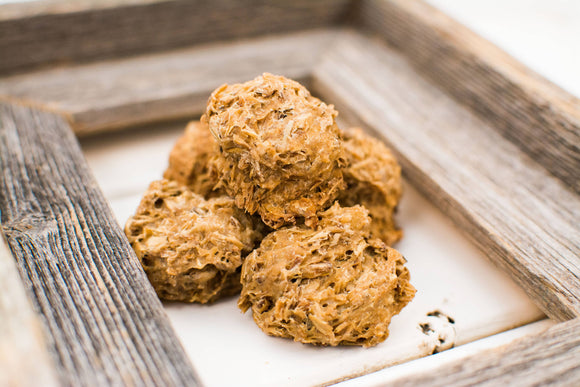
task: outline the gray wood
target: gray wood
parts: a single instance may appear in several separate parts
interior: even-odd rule
[[[241,38],[272,33],[279,33],[327,26],[339,23],[347,16],[351,0],[304,0],[284,1],[254,0],[246,1],[224,0],[138,0],[77,1],[57,0],[50,2],[37,2],[20,4],[0,5],[0,50],[2,57],[0,64],[0,73],[20,71],[43,65],[58,64],[134,54],[221,40]]]
[[[78,135],[130,126],[148,124],[156,121],[192,117],[203,112],[211,91],[223,83],[245,81],[253,78],[266,71],[306,82],[312,68],[322,53],[331,43],[336,34],[335,29],[291,34],[278,37],[260,38],[237,43],[223,43],[131,58],[101,62],[92,64],[63,67],[0,79],[0,94],[66,115]]]
[[[407,178],[457,224],[474,243],[515,280],[547,315],[561,322],[580,315],[580,202],[580,198],[517,147],[494,130],[486,123],[414,70],[403,56],[381,42],[355,33],[343,35],[338,44],[313,71],[313,87],[327,101],[334,104],[347,120],[378,132],[395,151]]]
[[[68,385],[197,385],[195,375],[153,289],[150,285],[135,255],[89,171],[75,137],[64,119],[57,115],[20,106],[0,104],[0,168],[3,172],[0,188],[0,205],[2,228],[35,308],[42,316],[48,346],[57,364],[60,381]]]
[[[506,346],[484,351],[427,372],[419,372],[412,376],[395,379],[384,385],[401,386],[452,386],[456,387],[467,386],[580,386],[580,318],[571,321],[559,324],[536,336],[523,338]]]
[[[491,124],[488,128],[493,128],[528,153],[549,171],[580,193],[580,99],[576,98],[530,70],[490,43],[421,0],[365,0],[360,3],[360,22],[365,28],[375,31],[405,54],[413,64],[443,87],[457,99],[471,108]]]
[[[2,233],[0,233],[0,386],[37,386],[41,385],[49,387],[58,385],[52,362],[43,335],[40,321],[34,312],[17,270],[14,259],[4,240]]]

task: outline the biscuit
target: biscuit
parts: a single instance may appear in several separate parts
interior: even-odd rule
[[[183,134],[177,141],[170,153],[169,160],[169,165],[163,176],[165,179],[177,181],[179,184],[187,185],[190,190],[206,198],[221,196],[225,193],[222,191],[214,189],[218,182],[218,177],[216,171],[213,171],[210,166],[210,159],[219,154],[219,148],[207,126],[197,121],[189,122]]]
[[[263,224],[236,207],[232,199],[227,197],[220,197],[207,200],[174,181],[162,180],[153,182],[144,196],[135,214],[127,222],[125,232],[150,281],[161,299],[176,301],[208,303],[221,297],[238,293],[241,287],[240,280],[240,268],[243,259],[263,237]]]
[[[341,205],[346,207],[360,204],[367,208],[372,219],[371,228],[371,235],[382,240],[390,246],[401,239],[402,231],[396,226],[393,216],[401,195],[401,169],[391,151],[380,141],[366,134],[361,129],[355,128],[344,133],[344,145],[348,166],[344,171],[344,178],[348,187],[340,193],[338,199]]]
[[[213,92],[201,121],[206,123],[216,139],[220,149],[220,157],[215,159],[215,168],[220,176],[220,184],[235,201],[237,206],[252,214],[257,212],[268,226],[277,228],[303,220],[308,225],[315,226],[318,212],[330,206],[344,185],[342,171],[345,162],[340,133],[335,121],[337,113],[334,108],[311,96],[307,89],[298,83],[283,77],[264,74],[256,79],[242,84],[224,85]]]
[[[410,277],[402,255],[378,239],[370,237],[371,220],[363,206],[343,208],[336,204],[322,214],[318,226],[314,229],[303,226],[294,226],[275,231],[266,236],[259,247],[247,257],[243,264],[241,281],[243,286],[239,305],[243,312],[251,308],[254,321],[266,333],[273,336],[292,338],[298,342],[325,345],[361,345],[366,347],[375,345],[387,339],[389,322],[414,296],[415,290],[409,282]]]

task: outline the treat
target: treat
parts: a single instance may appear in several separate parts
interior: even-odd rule
[[[208,303],[220,297],[238,293],[241,287],[240,280],[240,267],[244,258],[262,238],[263,226],[249,215],[238,209],[231,198],[225,197],[214,198],[207,200],[177,182],[166,180],[153,182],[144,196],[134,216],[129,219],[125,228],[125,232],[144,269],[160,298],[167,300]]]
[[[192,121],[187,126],[183,135],[178,139],[171,152],[169,158],[169,165],[163,176],[165,179],[174,180],[183,185],[187,185],[189,189],[205,198],[221,196],[224,194],[223,190],[213,190],[218,182],[217,173],[210,168],[209,161],[219,153],[219,148],[207,126],[197,121]]]
[[[242,291],[238,304],[242,311],[252,310],[254,321],[267,334],[319,345],[375,345],[388,338],[390,319],[412,300],[415,294],[403,256],[388,246],[401,239],[402,233],[392,220],[401,194],[401,170],[391,152],[380,142],[355,129],[342,133],[335,123],[336,111],[310,94],[301,84],[280,76],[264,74],[247,83],[221,86],[213,92],[200,122],[191,122],[172,150],[164,179],[151,184],[134,216],[127,223],[125,231],[159,297],[168,300],[205,303]]]
[[[322,214],[315,230],[304,226],[295,226],[274,231],[264,238],[259,248],[252,252],[245,260],[242,267],[242,293],[238,304],[243,311],[252,308],[254,321],[265,333],[275,336],[288,337],[300,342],[325,345],[362,345],[366,347],[378,344],[387,338],[389,322],[414,296],[415,290],[409,282],[409,272],[404,266],[405,260],[399,253],[378,239],[370,237],[371,218],[362,206],[343,208],[336,204]]]
[[[345,163],[340,132],[335,122],[336,112],[332,105],[327,105],[311,95],[308,90],[298,83],[283,77],[264,74],[256,79],[242,84],[224,85],[214,91],[209,100],[202,122],[207,123],[220,147],[220,156],[215,159],[215,170],[219,171],[220,184],[235,201],[237,206],[252,214],[257,212],[266,224],[275,228],[303,219],[307,225],[314,226],[317,220],[316,213],[328,207],[338,195],[338,191],[344,187],[342,170]]]
[[[339,194],[338,202],[345,207],[360,204],[367,208],[372,219],[371,228],[371,235],[382,240],[389,246],[401,239],[402,231],[396,227],[393,216],[401,195],[401,169],[391,151],[381,142],[367,135],[361,129],[355,128],[344,133],[344,147],[349,166],[344,170],[344,178],[347,184],[347,188]]]

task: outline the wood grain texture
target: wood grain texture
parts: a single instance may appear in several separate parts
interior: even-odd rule
[[[580,319],[577,319],[558,324],[543,333],[518,340],[506,346],[484,351],[427,372],[418,372],[414,375],[392,380],[383,385],[402,386],[452,386],[456,387],[467,386],[580,386]]]
[[[0,231],[0,386],[36,386],[40,385],[52,387],[58,385],[52,362],[42,333],[41,322],[33,310],[17,270],[15,261],[5,242],[3,235]]]
[[[559,321],[580,316],[580,229],[579,101],[529,71],[496,48],[418,0],[365,0],[358,2],[360,25],[379,34],[400,50],[398,54],[380,42],[347,33],[314,70],[313,86],[353,122],[380,133],[397,152],[409,180],[456,222],[489,257],[513,277],[546,314]],[[189,49],[85,65],[76,62],[159,51],[198,43],[333,25],[344,21],[352,2],[326,0],[273,3],[262,0],[241,3],[228,0],[191,2],[183,0],[117,0],[68,2],[57,0],[38,8],[41,3],[0,7],[0,74],[58,64],[64,67],[11,77],[11,97],[64,114],[81,134],[198,114],[210,90],[220,83],[249,79],[262,71],[276,71],[305,81],[321,53],[334,39],[314,38],[318,32],[254,42]],[[0,165],[5,175],[0,181],[2,225],[35,309],[42,316],[43,330],[61,384],[105,384],[196,385],[195,376],[145,276],[93,180],[65,120],[56,114],[2,104],[0,108]],[[522,356],[537,367],[545,366],[544,381],[577,382],[577,355],[578,320],[524,347],[508,351],[509,366],[500,370],[528,377],[526,367],[516,361]],[[449,381],[453,373],[460,373],[456,386],[473,377],[478,370],[492,380],[505,381],[489,354],[484,363],[466,363],[474,369],[441,369],[442,379]],[[559,361],[553,363],[531,356],[546,351]],[[546,169],[573,188],[574,194]]]
[[[0,95],[20,100],[60,112],[67,116],[74,130],[79,135],[134,125],[142,125],[157,121],[190,117],[201,114],[212,90],[224,83],[246,81],[266,72],[285,75],[300,81],[306,81],[314,65],[336,36],[336,30],[325,30],[291,34],[277,37],[261,38],[235,43],[218,44],[132,58],[42,71],[0,79]]]
[[[529,154],[548,170],[580,194],[580,100],[530,70],[489,42],[421,0],[366,0],[359,3],[360,25],[379,34],[405,54],[413,64],[444,88],[458,100],[467,105],[490,123],[492,127]]]
[[[333,103],[347,120],[364,126],[380,134],[395,151],[409,180],[457,224],[473,242],[512,277],[547,315],[560,322],[580,315],[580,230],[577,223],[580,218],[580,199],[559,180],[551,175],[529,156],[496,132],[489,125],[415,71],[401,55],[381,42],[353,33],[344,35],[335,49],[329,52],[313,74],[313,87],[326,101]]]
[[[58,0],[46,3],[40,2],[6,5],[0,5],[0,50],[2,57],[0,64],[0,73],[20,71],[43,65],[66,63],[155,51],[221,40],[238,39],[252,36],[316,28],[337,24],[347,16],[351,0],[304,0],[286,1],[252,0],[243,2],[232,0],[146,0],[142,1],[110,0],[103,2],[91,0],[74,1]]]
[[[90,173],[76,140],[65,120],[60,116],[23,107],[0,104],[0,167],[4,174],[0,184],[0,207],[3,231],[35,308],[41,314],[49,347],[56,361],[60,382],[69,385],[197,385],[195,375],[168,321],[161,304]]]

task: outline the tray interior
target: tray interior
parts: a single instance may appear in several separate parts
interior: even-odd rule
[[[324,384],[361,375],[457,346],[544,318],[544,316],[506,274],[495,268],[477,248],[470,243],[443,213],[425,199],[410,184],[405,184],[403,197],[397,218],[405,233],[403,240],[395,246],[407,258],[413,284],[418,290],[415,298],[390,325],[390,337],[383,343],[369,349],[350,347],[343,348],[315,347],[265,335],[252,321],[250,311],[242,316],[235,297],[204,306],[164,302],[166,311],[202,382],[208,386],[238,385],[243,386],[283,386]],[[174,142],[183,130],[185,123],[179,122],[135,131],[129,131],[85,139],[81,142],[85,155],[121,226],[137,207],[141,196],[151,181],[160,178],[167,164],[167,157]],[[349,123],[342,120],[341,127],[348,127]],[[440,311],[440,316],[427,316]],[[454,323],[450,323],[446,316],[451,317]]]

